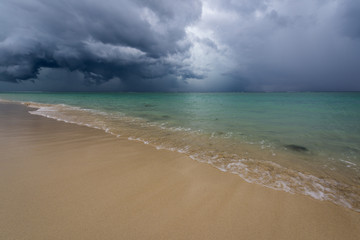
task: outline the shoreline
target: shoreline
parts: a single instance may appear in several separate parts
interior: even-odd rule
[[[261,186],[294,194],[301,194],[322,201],[329,201],[360,213],[359,202],[359,187],[352,179],[358,175],[349,174],[347,167],[341,170],[345,173],[336,174],[332,170],[339,166],[333,165],[332,168],[325,164],[329,171],[324,172],[323,166],[308,165],[305,163],[315,160],[310,158],[302,159],[306,155],[288,155],[293,153],[266,151],[261,151],[267,148],[246,144],[242,144],[237,152],[232,149],[228,152],[219,150],[214,152],[209,148],[191,150],[200,146],[193,143],[191,137],[186,136],[188,129],[183,132],[161,126],[149,125],[143,119],[129,116],[124,119],[113,118],[107,119],[109,113],[89,108],[82,108],[77,106],[57,103],[45,103],[29,101],[1,100],[3,102],[25,105],[30,109],[29,113],[58,121],[101,130],[108,134],[149,145],[157,149],[163,149],[184,154],[196,161],[208,164],[221,171],[237,175],[248,183],[257,184]],[[231,142],[221,143],[230,146]],[[295,160],[298,156],[299,163]],[[291,163],[287,159],[292,159]]]
[[[304,196],[291,194],[248,183],[235,175],[221,172],[209,165],[197,162],[182,154],[165,150],[159,150],[141,143],[110,135],[100,130],[57,121],[28,113],[29,109],[19,104],[0,103],[0,143],[2,155],[0,163],[0,190],[2,198],[0,210],[0,239],[120,239],[160,239],[338,239],[359,239],[360,214],[329,202],[323,202]]]

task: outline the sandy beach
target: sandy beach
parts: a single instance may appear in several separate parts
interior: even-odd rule
[[[315,200],[309,197],[277,191],[254,184],[247,183],[238,176],[220,171],[206,164],[199,163],[182,154],[164,150],[158,150],[152,146],[107,134],[103,131],[66,123],[29,114],[27,106],[16,104],[0,103],[0,239],[174,239],[360,239],[360,213],[336,205],[332,203]]]

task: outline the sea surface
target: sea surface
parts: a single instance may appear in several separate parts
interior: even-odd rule
[[[288,192],[307,195],[316,199],[329,201],[360,212],[360,93],[0,93],[0,100],[5,101],[17,101],[35,108],[29,109],[30,113],[67,122],[100,129],[117,137],[122,137],[152,145],[158,149],[166,149],[183,153],[198,161],[210,164],[219,170],[239,175],[245,181]]]

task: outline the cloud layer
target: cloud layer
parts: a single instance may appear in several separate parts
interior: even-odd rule
[[[1,0],[0,5],[0,78],[0,86],[5,90],[17,89],[46,90],[81,90],[166,91],[265,91],[360,90],[360,2],[356,0],[241,0],[237,1],[225,0],[182,1],[128,0],[117,1],[71,0],[50,1],[46,0]],[[31,85],[28,80],[35,81]]]
[[[121,1],[65,0],[59,1],[37,0],[6,0],[1,2],[0,65],[0,77],[2,81],[8,81],[12,82],[37,78],[41,68],[58,68],[81,72],[88,84],[94,83],[98,84],[113,78],[119,78],[131,87],[141,83],[147,79],[157,79],[168,78],[172,81],[196,76],[184,66],[182,61],[191,45],[186,38],[185,27],[201,17],[201,3],[193,0],[183,1],[172,5],[167,1],[137,1],[125,0]]]

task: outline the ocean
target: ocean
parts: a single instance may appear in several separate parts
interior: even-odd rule
[[[238,175],[246,181],[274,189],[294,193],[307,195],[316,199],[329,201],[360,212],[360,93],[0,93],[0,100],[21,102],[35,108],[30,113],[58,120],[100,129],[117,137],[121,137],[151,145],[158,149],[165,149],[185,154],[197,161],[209,164],[222,171]]]

